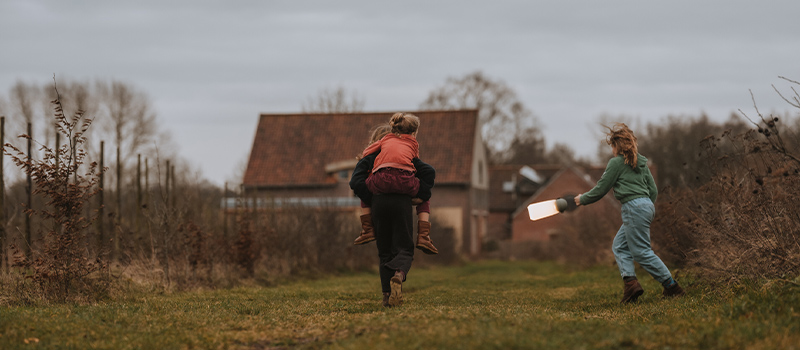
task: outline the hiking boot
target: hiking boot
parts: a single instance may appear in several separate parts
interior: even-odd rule
[[[686,294],[684,290],[679,286],[677,282],[675,282],[672,286],[668,287],[665,287],[661,295],[665,298],[675,297],[679,297],[684,295]]]
[[[383,293],[383,297],[382,306],[385,307],[391,307],[391,305],[389,303],[390,293]]]
[[[362,227],[362,230],[359,237],[355,238],[354,245],[362,245],[371,242],[375,240],[374,230],[372,224],[371,218],[371,214],[365,214],[360,216],[361,223]]]
[[[431,225],[429,221],[418,221],[418,235],[416,244],[416,248],[422,250],[426,254],[438,254],[438,250],[433,244],[429,236],[430,230]]]
[[[623,297],[620,303],[632,303],[637,301],[638,297],[642,295],[644,291],[640,284],[639,284],[638,280],[634,279],[630,281],[624,283]]]
[[[401,305],[403,303],[402,286],[404,275],[403,271],[396,271],[396,272],[390,281],[390,286],[391,290],[390,294],[388,298],[388,303],[390,307],[397,306]]]

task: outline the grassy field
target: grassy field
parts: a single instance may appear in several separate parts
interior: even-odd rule
[[[527,262],[481,262],[458,267],[413,269],[405,286],[406,305],[390,309],[382,308],[377,274],[365,273],[294,282],[270,288],[254,287],[157,295],[138,294],[95,305],[68,305],[0,308],[0,349],[282,349],[286,348],[367,349],[552,349],[800,349],[800,289],[794,281],[772,283],[766,286],[745,285],[727,286],[713,290],[693,283],[689,277],[682,277],[689,296],[680,299],[661,300],[661,287],[648,276],[640,278],[646,292],[636,305],[618,305],[622,284],[612,266],[572,272],[555,264]]]

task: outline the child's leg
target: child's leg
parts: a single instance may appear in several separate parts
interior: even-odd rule
[[[655,279],[666,286],[672,282],[671,274],[669,270],[663,262],[652,250],[650,239],[650,225],[654,217],[655,209],[651,202],[644,198],[631,200],[622,206],[623,225],[625,228],[625,235],[628,249],[633,260],[637,262]]]
[[[361,214],[360,218],[362,229],[360,235],[354,240],[354,245],[362,245],[371,242],[375,240],[374,230],[372,225],[371,212],[371,208],[362,201],[361,204]]]
[[[424,201],[423,203],[417,206],[418,222],[418,236],[416,244],[416,247],[427,254],[438,254],[438,249],[434,246],[430,237],[430,201]]]

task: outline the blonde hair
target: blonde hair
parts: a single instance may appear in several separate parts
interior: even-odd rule
[[[616,149],[617,153],[623,155],[625,163],[635,169],[638,161],[638,150],[637,139],[632,130],[625,123],[618,123],[611,127],[607,127],[608,131],[606,134],[606,142]]]
[[[419,129],[420,121],[418,117],[412,114],[408,113],[398,112],[393,115],[390,119],[389,124],[391,127],[391,132],[395,134],[411,134],[415,133]]]
[[[375,143],[391,132],[392,130],[391,126],[387,123],[386,123],[379,125],[373,129],[370,139],[369,144]]]
[[[377,126],[372,130],[368,145],[368,146],[380,140],[385,136],[391,132],[391,127],[388,123],[384,123]],[[360,154],[355,157],[359,160],[363,158],[363,154]]]

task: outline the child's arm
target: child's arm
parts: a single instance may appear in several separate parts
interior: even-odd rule
[[[416,177],[418,177],[420,181],[420,185],[419,190],[416,197],[426,201],[430,200],[431,195],[431,189],[433,188],[435,180],[435,169],[430,165],[422,161],[418,158],[414,158],[412,161],[414,166],[416,170]]]
[[[366,156],[359,160],[354,170],[349,183],[350,188],[354,191],[355,195],[361,199],[366,205],[371,205],[372,194],[367,187],[366,180],[369,175],[374,163],[377,153]]]
[[[621,157],[615,157],[609,161],[603,174],[597,184],[590,191],[578,196],[581,205],[587,205],[599,200],[609,192],[617,180],[622,166],[626,166]]]
[[[363,151],[362,156],[365,157],[371,154],[379,152],[381,149],[382,139],[378,141],[371,144]]]

